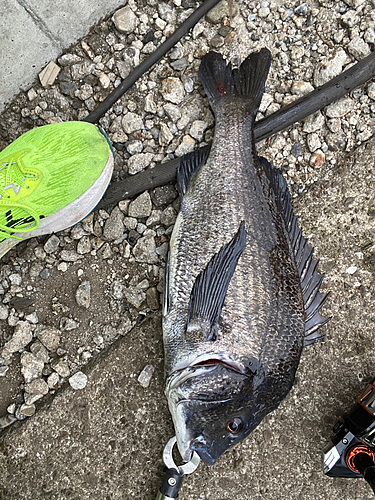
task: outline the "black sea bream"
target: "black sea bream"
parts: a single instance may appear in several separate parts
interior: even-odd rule
[[[291,389],[303,346],[321,337],[316,331],[328,320],[318,313],[326,296],[318,292],[322,277],[316,271],[316,262],[298,226],[291,207],[287,185],[279,170],[273,169],[267,160],[257,157],[253,134],[254,120],[262,97],[271,59],[269,51],[264,49],[248,56],[238,69],[233,69],[218,53],[209,53],[202,59],[200,76],[216,119],[215,137],[209,155],[206,149],[187,155],[182,159],[178,174],[178,183],[181,205],[170,243],[170,252],[166,278],[163,326],[165,351],[166,393],[174,423],[179,451],[186,461],[194,449],[207,464],[212,464],[228,448],[247,436],[260,422],[264,416],[276,408]]]

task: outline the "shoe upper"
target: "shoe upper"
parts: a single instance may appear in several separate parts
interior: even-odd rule
[[[47,217],[73,202],[92,186],[101,174],[112,154],[110,145],[104,133],[95,125],[83,122],[65,122],[35,128],[21,136],[0,153],[0,241],[9,237],[14,233],[27,232],[37,228],[41,218]]]

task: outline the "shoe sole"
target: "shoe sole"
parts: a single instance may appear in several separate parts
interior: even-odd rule
[[[62,208],[56,212],[40,220],[40,223],[38,228],[29,232],[23,233],[15,233],[12,235],[21,238],[21,240],[17,240],[13,238],[8,238],[0,242],[0,259],[12,248],[21,241],[34,237],[61,231],[74,225],[86,217],[96,206],[104,194],[110,182],[112,176],[114,161],[113,155],[110,153],[107,163],[99,177],[90,188],[86,190],[83,194],[67,206]]]

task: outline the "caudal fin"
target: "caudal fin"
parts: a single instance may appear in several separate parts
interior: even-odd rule
[[[203,85],[210,102],[211,107],[215,111],[220,101],[229,96],[234,97],[238,97],[249,100],[249,104],[254,111],[258,109],[263,95],[265,84],[270,66],[271,60],[271,55],[268,49],[264,48],[249,55],[243,62],[238,69],[232,69],[231,62],[227,63],[221,54],[210,52],[203,57],[199,70],[199,74]]]

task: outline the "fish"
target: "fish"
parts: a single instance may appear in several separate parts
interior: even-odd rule
[[[203,58],[198,72],[215,117],[215,133],[211,148],[201,148],[182,157],[177,175],[180,208],[171,237],[166,269],[163,311],[163,337],[165,357],[165,393],[174,425],[179,452],[185,461],[189,461],[195,451],[207,465],[212,465],[228,449],[248,436],[268,413],[276,409],[292,388],[303,347],[324,338],[318,330],[330,319],[321,315],[320,310],[328,295],[321,292],[320,287],[324,276],[317,272],[318,263],[300,229],[293,211],[289,189],[281,172],[256,153],[254,137],[254,122],[262,97],[271,62],[271,54],[267,48],[251,53],[236,69],[217,52],[209,52]]]

